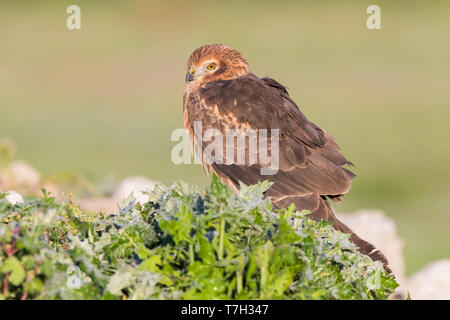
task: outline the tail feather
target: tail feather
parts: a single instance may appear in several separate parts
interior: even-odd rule
[[[389,263],[387,259],[383,253],[370,243],[362,239],[349,228],[349,227],[339,220],[337,218],[333,212],[328,202],[325,197],[319,197],[319,206],[315,211],[308,215],[308,217],[316,221],[324,220],[333,222],[333,227],[337,230],[351,235],[350,240],[358,247],[358,251],[363,254],[369,256],[372,260],[381,262],[384,268],[388,274],[393,275],[391,268],[389,267]],[[281,203],[274,203],[275,207],[278,207]],[[295,198],[291,198],[293,203],[296,203]],[[298,204],[296,205],[300,210],[302,206]]]
[[[389,263],[385,255],[372,244],[362,239],[346,225],[344,223],[337,219],[328,202],[325,198],[320,198],[321,203],[317,211],[312,213],[310,217],[315,220],[317,217],[321,217],[325,216],[327,221],[332,221],[334,228],[342,232],[350,234],[350,240],[358,247],[358,251],[363,254],[369,256],[372,260],[381,262],[383,266],[387,273],[393,275],[393,273],[389,265]]]
[[[357,247],[358,245],[358,251],[368,256],[373,260],[376,261],[380,261],[383,265],[384,268],[388,274],[393,275],[393,272],[389,265],[389,263],[385,255],[373,245],[370,243],[362,239],[357,235],[353,232],[350,237],[350,239]]]

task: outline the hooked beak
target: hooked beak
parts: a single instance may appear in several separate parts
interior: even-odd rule
[[[194,80],[194,69],[191,68],[187,73],[185,78],[186,82],[187,83],[192,82],[190,81]]]
[[[190,81],[194,80],[194,75],[189,73],[189,72],[187,73],[185,78],[186,82],[187,83],[192,82]]]

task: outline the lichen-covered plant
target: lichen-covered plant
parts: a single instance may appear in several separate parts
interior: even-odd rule
[[[86,212],[69,202],[62,205],[45,192],[42,198],[12,205],[0,197],[0,298],[5,299],[316,299],[387,299],[398,284],[383,269],[381,265],[360,254],[345,234],[335,231],[327,222],[318,223],[306,218],[304,213],[295,212],[293,207],[274,213],[270,201],[261,195],[270,185],[266,182],[251,186],[242,186],[239,194],[233,193],[215,177],[204,195],[182,183],[174,183],[171,187],[159,186],[150,193],[150,202],[140,206],[131,195],[122,205],[118,216]]]

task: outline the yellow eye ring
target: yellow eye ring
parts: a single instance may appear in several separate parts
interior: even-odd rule
[[[210,63],[207,67],[208,70],[212,70],[216,69],[216,63]]]

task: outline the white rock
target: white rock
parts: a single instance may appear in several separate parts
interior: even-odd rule
[[[450,259],[443,260],[440,260],[429,264],[419,271],[411,276],[407,284],[407,288],[413,300],[450,300]]]
[[[30,187],[34,187],[38,186],[41,180],[40,173],[27,163],[23,161],[16,161],[11,164],[11,175],[13,180],[15,184],[19,186]]]
[[[14,205],[19,203],[23,203],[24,201],[21,195],[18,193],[14,191],[8,191],[6,196],[5,199],[7,201],[11,204]]]
[[[149,200],[149,196],[143,193],[144,192],[153,189],[157,182],[148,179],[148,178],[140,176],[131,176],[133,177],[128,177],[123,180],[122,181],[117,188],[113,196],[113,197],[116,202],[120,202],[128,197],[132,193],[140,204],[143,204]]]
[[[404,242],[398,235],[395,223],[392,219],[386,216],[383,212],[374,210],[366,210],[362,211],[358,211],[353,214],[337,214],[338,218],[353,230],[358,235],[363,239],[371,243],[382,252],[387,258],[395,276],[397,282],[401,285],[395,292],[400,296],[406,296],[405,286],[404,260],[403,255],[403,248]]]

